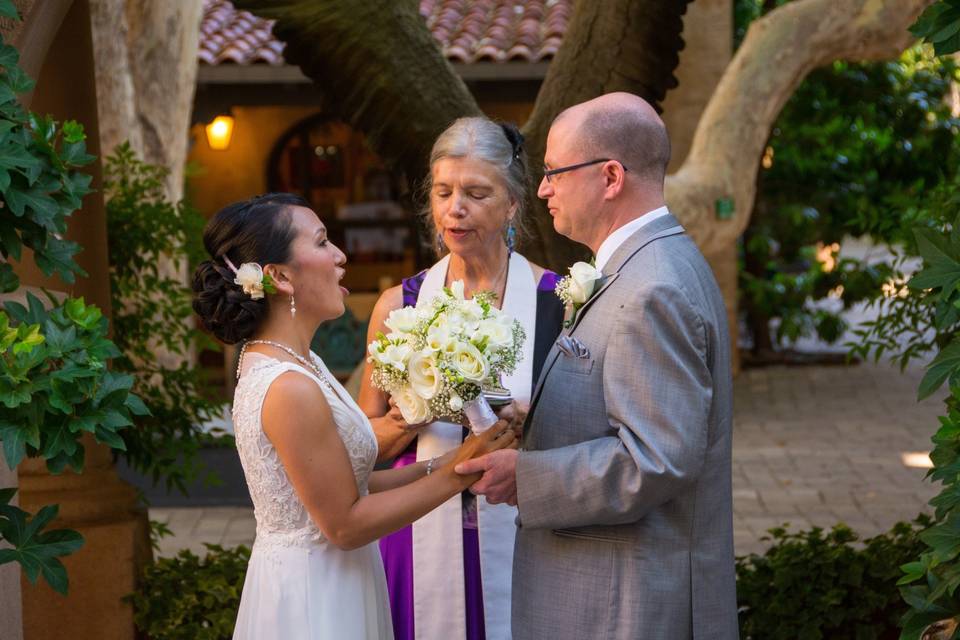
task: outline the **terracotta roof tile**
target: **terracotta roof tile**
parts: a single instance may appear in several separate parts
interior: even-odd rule
[[[420,0],[420,12],[446,57],[453,62],[470,63],[482,61],[507,62],[538,62],[551,58],[558,49],[572,12],[573,0]],[[198,55],[202,64],[215,65],[226,63],[283,65],[283,44],[272,36],[273,22],[236,9],[229,0],[204,0],[204,12],[200,30],[201,38]]]

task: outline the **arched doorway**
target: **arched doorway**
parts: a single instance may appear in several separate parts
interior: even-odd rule
[[[318,113],[298,122],[278,138],[268,159],[267,182],[270,191],[285,191],[302,195],[318,213],[328,228],[331,239],[347,254],[349,262],[345,284],[352,292],[378,292],[413,273],[423,264],[424,256],[417,223],[410,204],[400,197],[401,187],[400,179],[388,170],[382,160],[367,144],[363,135],[344,123]]]

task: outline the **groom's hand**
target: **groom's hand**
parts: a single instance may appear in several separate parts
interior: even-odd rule
[[[490,504],[506,503],[515,506],[517,502],[516,477],[516,466],[518,451],[514,449],[504,449],[457,464],[454,469],[458,474],[465,475],[482,472],[482,478],[470,487],[471,492],[478,495],[484,495]]]

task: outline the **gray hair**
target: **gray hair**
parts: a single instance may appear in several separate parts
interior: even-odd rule
[[[485,161],[495,168],[503,181],[510,197],[518,205],[513,220],[518,240],[526,233],[525,222],[530,179],[525,152],[520,134],[513,125],[496,123],[485,117],[465,117],[456,120],[438,137],[433,146],[430,157],[430,172],[422,184],[420,193],[423,205],[419,213],[427,229],[433,229],[432,245],[439,255],[436,243],[436,232],[431,209],[430,194],[432,190],[432,169],[439,160],[450,158],[473,158]],[[514,144],[508,136],[508,129],[518,142]]]

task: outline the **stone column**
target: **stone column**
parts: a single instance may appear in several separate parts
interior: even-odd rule
[[[135,490],[116,477],[110,450],[89,438],[83,441],[87,452],[83,474],[67,473],[55,476],[48,474],[42,459],[24,460],[19,469],[21,507],[33,513],[47,504],[60,504],[60,515],[50,528],[72,528],[84,535],[85,545],[76,553],[63,559],[69,576],[69,594],[61,597],[44,583],[32,585],[22,579],[23,623],[25,640],[69,640],[134,639],[135,631],[131,607],[120,599],[134,590],[141,567],[151,557],[146,512],[139,504]],[[75,0],[43,60],[30,110],[52,114],[57,120],[74,119],[84,124],[89,152],[99,156],[97,112],[89,5],[87,0]],[[89,276],[69,285],[41,275],[28,255],[15,266],[24,286],[43,286],[85,298],[88,303],[95,303],[109,318],[110,300],[105,209],[100,184],[100,163],[84,168],[94,174],[93,188],[98,190],[84,198],[83,207],[71,217],[67,236],[84,247],[77,260]]]

